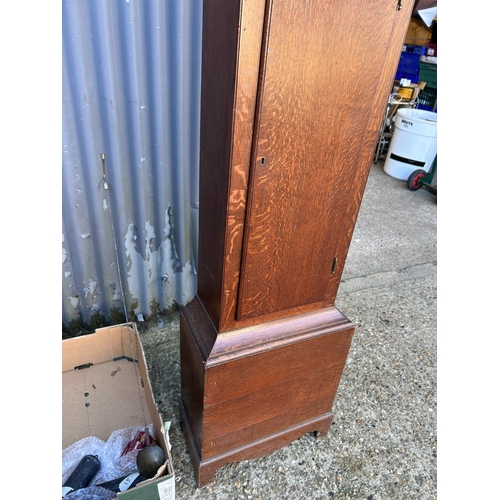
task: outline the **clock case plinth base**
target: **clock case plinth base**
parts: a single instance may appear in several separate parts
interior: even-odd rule
[[[181,395],[180,412],[199,488],[213,482],[215,471],[227,463],[257,458],[279,449],[306,433],[326,434],[332,422],[332,406],[354,333],[354,325],[335,307],[325,308],[320,310],[225,333],[217,333],[200,300],[196,298],[181,311]]]

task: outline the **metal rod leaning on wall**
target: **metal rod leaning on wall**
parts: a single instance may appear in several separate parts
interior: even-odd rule
[[[118,253],[113,217],[110,198],[109,191],[109,186],[107,181],[106,168],[106,162],[105,153],[101,153],[101,159],[103,179],[103,186],[106,192],[106,200],[108,204],[112,231],[113,237],[113,241],[115,253],[115,257],[117,266],[118,278],[124,311],[126,323],[130,322],[129,321],[126,303],[124,293],[120,263]]]

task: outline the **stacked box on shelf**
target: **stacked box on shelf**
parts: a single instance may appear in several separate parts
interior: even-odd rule
[[[418,82],[419,76],[419,68],[420,56],[426,54],[426,47],[414,45],[403,45],[402,51],[395,78],[395,80],[400,80],[404,78],[408,79],[415,83]]]
[[[432,42],[428,42],[427,45],[427,56],[433,57],[437,57],[437,44]]]

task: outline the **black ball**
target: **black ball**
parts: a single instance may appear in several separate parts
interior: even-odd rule
[[[144,476],[148,478],[152,478],[156,474],[158,470],[165,462],[166,458],[162,448],[156,445],[152,445],[146,447],[139,451],[136,461],[139,473]]]

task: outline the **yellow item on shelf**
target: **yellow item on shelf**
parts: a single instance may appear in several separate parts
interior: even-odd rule
[[[402,98],[402,99],[406,101],[406,100],[410,101],[413,95],[414,89],[416,87],[400,87],[398,91],[398,93]]]

